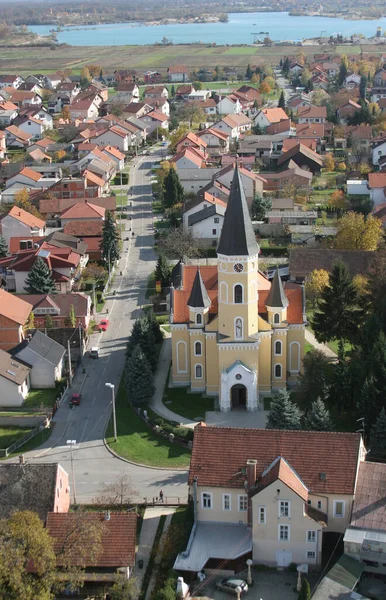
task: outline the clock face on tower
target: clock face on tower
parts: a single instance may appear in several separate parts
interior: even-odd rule
[[[233,268],[236,273],[241,273],[244,269],[244,268],[243,264],[239,263],[236,263]]]

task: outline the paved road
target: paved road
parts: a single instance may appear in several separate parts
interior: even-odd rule
[[[148,276],[154,270],[155,256],[153,245],[151,201],[150,168],[154,161],[159,160],[160,155],[136,158],[130,174],[130,189],[134,194],[128,198],[133,204],[132,212],[133,220],[126,222],[127,229],[133,224],[136,238],[125,241],[121,262],[117,270],[118,276],[115,281],[117,293],[108,300],[110,326],[106,332],[97,336],[90,344],[100,346],[101,355],[99,360],[84,359],[86,374],[82,374],[80,369],[73,383],[73,391],[78,391],[82,386],[82,403],[71,410],[65,400],[55,416],[54,430],[49,440],[41,448],[25,455],[26,459],[35,462],[60,462],[71,476],[71,453],[66,440],[77,440],[72,452],[76,487],[76,502],[88,502],[96,496],[104,483],[112,483],[119,475],[128,474],[137,492],[136,500],[157,496],[161,487],[165,496],[183,497],[187,495],[187,473],[183,471],[161,470],[135,466],[115,458],[104,446],[103,439],[105,428],[111,413],[111,390],[105,387],[106,381],[118,386],[123,368],[125,347],[133,322],[140,313],[140,307],[144,300]],[[123,276],[118,275],[122,268]]]

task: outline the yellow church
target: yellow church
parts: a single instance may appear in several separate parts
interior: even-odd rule
[[[171,382],[172,386],[188,386],[192,392],[200,392],[219,397],[220,411],[244,408],[252,412],[258,409],[261,397],[295,384],[301,370],[304,351],[306,321],[304,287],[291,283],[283,284],[277,270],[272,283],[258,270],[259,247],[256,240],[240,175],[236,165],[221,235],[217,251],[217,265],[200,267],[178,263],[174,270],[175,285],[171,287],[170,304],[170,315],[172,342],[172,361]]]

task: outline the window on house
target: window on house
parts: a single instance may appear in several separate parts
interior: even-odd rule
[[[290,517],[290,501],[283,500],[285,501],[279,501],[279,517]]]
[[[195,342],[195,355],[197,356],[201,356],[202,352],[202,346],[201,342]]]
[[[307,559],[315,559],[316,557],[316,552],[314,551],[307,551]]]
[[[344,516],[344,505],[345,505],[344,501],[335,500],[334,502],[333,513],[335,518],[343,518]]]
[[[202,492],[201,497],[201,507],[204,509],[212,509],[212,493]]]
[[[226,511],[230,511],[231,509],[231,495],[229,494],[223,494],[223,510]]]
[[[202,324],[202,316],[199,312],[196,316],[196,324]]]
[[[238,284],[239,285],[235,285],[234,290],[234,303],[237,304],[241,304],[243,301],[243,290],[242,286]]]
[[[196,365],[195,370],[195,375],[197,379],[203,378],[202,377],[202,366],[200,365]]]
[[[282,375],[282,369],[281,365],[275,365],[274,374],[275,378],[276,378],[280,379]]]
[[[219,218],[217,217],[214,218],[214,223],[219,223]]]
[[[290,539],[290,526],[288,525],[279,525],[279,541],[289,541]]]
[[[315,543],[316,541],[316,530],[307,530],[306,535],[306,541],[309,543]]]
[[[62,489],[62,480],[60,477],[60,489]]]
[[[280,341],[276,341],[275,344],[275,355],[276,355],[280,356],[282,353],[282,342]]]
[[[322,502],[323,501],[319,500],[317,502],[317,507],[319,510],[322,509]]]
[[[217,230],[216,229],[212,229],[212,235],[216,235]]]
[[[238,508],[239,512],[243,512],[247,511],[248,505],[248,499],[247,495],[239,495],[238,498]]]
[[[274,316],[274,324],[279,324],[280,322],[280,315],[279,313],[275,313]]]
[[[264,506],[259,506],[258,509],[258,523],[261,524],[266,524],[266,507]]]

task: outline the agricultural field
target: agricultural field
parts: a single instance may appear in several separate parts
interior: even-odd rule
[[[301,52],[310,55],[320,52],[359,54],[362,49],[364,54],[380,53],[380,46],[345,46],[339,47],[310,45],[302,46],[278,44],[271,47],[241,46],[209,46],[201,44],[161,46],[155,45],[145,46],[100,46],[82,47],[63,45],[52,47],[22,46],[21,47],[1,47],[0,73],[10,73],[17,72],[23,75],[38,71],[44,74],[70,68],[73,74],[79,74],[84,65],[98,62],[106,72],[111,72],[118,68],[133,68],[143,71],[154,68],[164,75],[169,65],[177,62],[184,64],[189,68],[225,66],[243,69],[247,64],[256,65],[266,63],[277,64],[284,55],[293,56]]]

